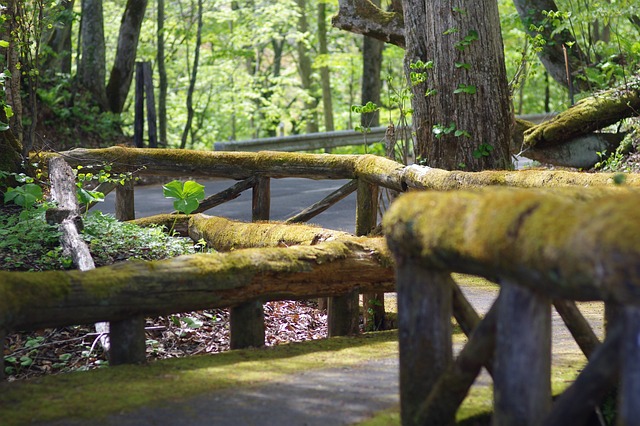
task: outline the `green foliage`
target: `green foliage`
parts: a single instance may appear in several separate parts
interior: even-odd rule
[[[457,89],[454,90],[454,94],[466,93],[467,94],[476,94],[477,89],[475,85],[471,85],[459,84]]]
[[[178,211],[185,214],[190,214],[197,209],[199,202],[205,198],[204,186],[194,181],[190,181],[183,182],[176,180],[168,183],[163,186],[163,193],[166,198],[174,198],[173,206]]]
[[[424,62],[419,60],[410,64],[410,68],[411,70],[409,75],[410,79],[412,85],[417,85],[426,82],[427,78],[427,70],[434,68],[434,62],[430,61]]]
[[[483,143],[478,146],[476,150],[474,150],[472,154],[474,158],[479,159],[490,156],[491,152],[495,149],[492,145],[485,143]]]
[[[461,40],[455,43],[454,46],[457,50],[463,51],[475,41],[479,40],[478,32],[474,30],[470,30],[466,36]]]
[[[445,135],[450,134],[456,130],[456,126],[454,122],[452,122],[448,125],[436,124],[432,126],[432,132],[435,136],[438,139]]]

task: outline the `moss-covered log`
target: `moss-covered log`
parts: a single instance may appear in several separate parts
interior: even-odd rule
[[[343,30],[360,34],[405,48],[404,26],[404,22],[402,10],[387,11],[381,9],[372,2],[368,0],[339,0],[339,11],[337,15],[333,17],[332,24],[336,27]]]
[[[257,174],[273,178],[296,177],[319,179],[350,179],[361,178],[373,184],[399,191],[410,189],[452,190],[487,186],[541,187],[586,186],[615,186],[614,180],[615,174],[603,173],[591,174],[587,173],[543,170],[463,172],[459,171],[449,171],[416,165],[406,166],[385,158],[372,155],[339,155],[266,152],[253,153],[239,152],[211,152],[163,149],[139,149],[120,147],[92,150],[78,149],[62,153],[70,164],[95,165],[112,164],[115,170],[140,170],[140,174],[173,176],[184,175],[204,178],[221,177],[235,179],[246,179]],[[629,186],[640,186],[640,175],[626,174],[625,184]],[[60,154],[46,153],[46,158]]]
[[[391,249],[397,257],[420,259],[427,267],[483,276],[493,280],[515,282],[545,293],[550,297],[577,300],[603,300],[615,303],[640,303],[640,270],[636,266],[640,257],[640,195],[634,191],[578,201],[583,193],[588,194],[591,189],[557,191],[557,192],[508,188],[495,188],[476,191],[408,194],[396,201],[385,217],[384,228]]]
[[[637,115],[640,108],[640,81],[635,81],[624,86],[597,93],[578,102],[570,108],[560,113],[550,120],[531,128],[524,133],[524,147],[541,147],[545,145],[551,145],[560,144],[573,138],[593,132],[615,123],[625,118]]]
[[[277,222],[264,222],[250,223],[234,221],[220,217],[198,214],[192,216],[189,222],[189,235],[195,242],[203,238],[207,243],[208,247],[221,251],[228,251],[243,248],[274,247],[286,247],[296,245],[314,245],[327,241],[356,239],[351,234],[302,224],[288,224]]]
[[[261,301],[334,296],[345,294],[355,290],[362,292],[394,291],[394,269],[369,245],[359,245],[355,243],[327,242],[313,246],[304,247],[248,249],[230,252],[184,256],[164,261],[138,262],[133,261],[83,272],[78,271],[22,272],[0,272],[0,330],[25,330],[130,318],[137,315],[161,315],[210,308],[228,307],[255,300]]]

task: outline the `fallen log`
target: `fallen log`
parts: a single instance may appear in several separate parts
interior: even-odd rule
[[[524,133],[524,148],[548,146],[561,144],[576,137],[589,134],[594,131],[616,123],[627,117],[637,116],[640,109],[640,80],[636,80],[619,87],[597,93],[578,102],[570,108],[560,113],[550,120],[533,127]]]

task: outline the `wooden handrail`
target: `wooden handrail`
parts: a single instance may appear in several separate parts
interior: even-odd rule
[[[396,261],[400,347],[401,405],[403,425],[448,424],[452,422],[458,405],[471,382],[470,378],[489,357],[493,356],[494,398],[494,424],[519,425],[560,424],[586,416],[596,401],[610,389],[619,369],[622,380],[619,391],[620,425],[633,425],[640,413],[639,370],[640,272],[636,266],[640,260],[640,194],[634,191],[605,195],[589,188],[554,191],[506,188],[495,188],[469,192],[462,191],[443,193],[431,192],[408,194],[396,201],[384,219],[384,231]],[[620,307],[620,318],[612,325],[604,345],[594,344],[594,336],[587,334],[581,347],[592,354],[589,364],[563,397],[552,408],[550,390],[550,307],[555,300],[557,306],[563,300],[602,300]],[[479,335],[472,334],[471,344],[483,350],[463,350],[464,359],[454,368],[449,342],[452,286],[449,275],[452,271],[484,276],[501,285],[495,329],[487,324]],[[569,321],[574,312],[564,312],[563,319]],[[570,417],[561,411],[572,406]],[[443,388],[451,398],[442,397]],[[577,328],[575,332],[582,335],[584,330]]]

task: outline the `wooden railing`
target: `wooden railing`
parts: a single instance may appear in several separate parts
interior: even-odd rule
[[[483,365],[492,373],[494,385],[493,425],[580,425],[619,380],[617,425],[635,425],[640,417],[640,271],[640,193],[632,191],[622,194],[596,195],[587,187],[556,192],[507,188],[481,191],[412,194],[401,197],[384,218],[384,230],[396,261],[400,347],[400,388],[403,425],[446,425],[454,423],[455,412]],[[568,326],[590,361],[574,382],[552,405],[551,390],[551,305],[555,307],[567,323],[566,308],[574,308],[574,300],[603,300],[610,317],[605,341],[600,345],[592,332]],[[452,358],[451,333],[452,300],[458,291],[450,276],[452,272],[480,275],[501,285],[500,294],[492,308],[471,334],[469,341],[456,359]]]

